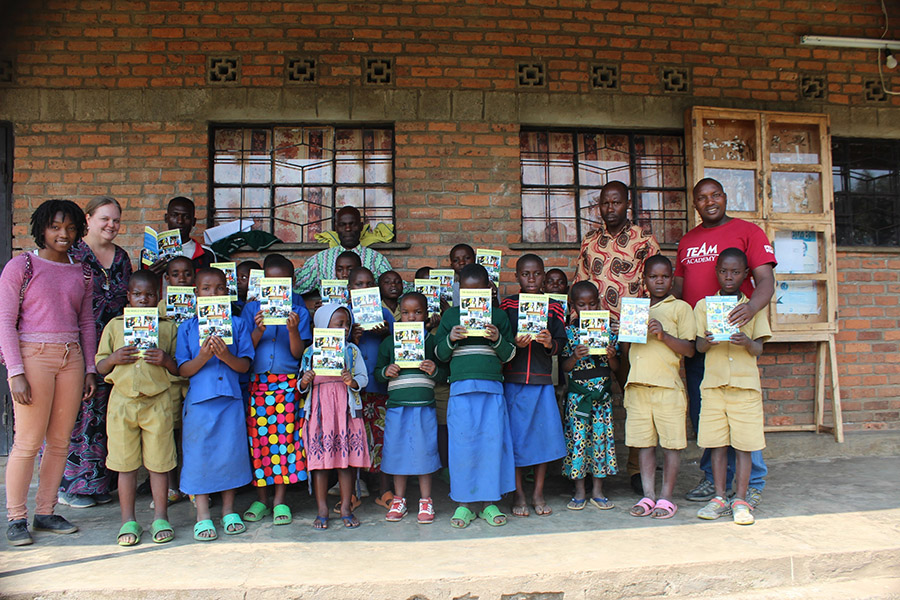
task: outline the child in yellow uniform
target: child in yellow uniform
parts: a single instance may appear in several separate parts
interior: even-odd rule
[[[123,524],[117,537],[118,545],[131,546],[139,544],[142,529],[135,519],[136,470],[143,464],[149,472],[155,514],[151,528],[152,540],[157,543],[169,542],[175,537],[167,518],[168,472],[176,467],[176,459],[169,375],[177,373],[175,359],[176,331],[174,323],[164,318],[159,319],[158,347],[145,350],[142,357],[137,347],[124,345],[124,317],[113,318],[103,331],[96,358],[97,370],[113,387],[110,395],[107,417],[109,452],[106,463],[108,468],[118,472],[119,499]],[[159,296],[157,277],[149,271],[136,271],[129,281],[127,296],[129,306],[151,308],[157,305]]]
[[[656,255],[647,259],[644,265],[644,287],[649,291],[650,303],[646,344],[632,343],[622,350],[629,357],[630,367],[623,401],[627,412],[626,425],[626,446],[639,449],[640,471],[644,497],[631,508],[630,515],[637,517],[649,516],[659,519],[672,518],[677,511],[677,506],[671,501],[680,463],[680,451],[686,447],[686,423],[687,399],[684,386],[679,373],[681,356],[694,356],[695,325],[693,313],[689,304],[672,296],[673,268],[669,259],[662,255]],[[658,442],[662,446],[664,455],[662,488],[658,497],[655,490],[656,448]]]
[[[707,324],[706,299],[698,300],[694,310],[697,331],[696,350],[705,353],[705,373],[701,385],[703,399],[698,430],[698,446],[710,449],[716,496],[698,511],[698,518],[713,519],[732,513],[734,522],[743,525],[753,524],[752,508],[746,500],[751,468],[751,452],[765,448],[763,407],[757,357],[763,353],[763,345],[772,335],[765,313],[759,312],[726,342],[715,342]],[[749,300],[740,291],[740,286],[749,273],[747,256],[738,248],[727,248],[720,253],[716,263],[716,273],[720,288],[718,295],[736,296],[739,304]],[[736,464],[734,482],[735,496],[729,507],[725,499],[727,456],[729,446],[735,450]]]

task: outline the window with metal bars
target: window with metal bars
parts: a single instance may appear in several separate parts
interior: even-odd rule
[[[238,219],[252,219],[254,229],[270,232],[286,243],[316,242],[315,235],[333,228],[332,217],[343,206],[356,206],[372,230],[380,223],[394,225],[394,135],[392,127],[354,127],[311,125],[228,125],[210,126],[209,222],[212,226]]]
[[[832,143],[833,181],[835,205],[835,225],[837,244],[845,246],[873,246],[900,247],[900,140],[841,138],[834,137]]]
[[[682,132],[661,132],[527,129],[523,127],[520,136],[522,214],[522,241],[528,243],[578,243],[588,232],[600,226],[599,197],[601,188],[609,181],[619,180],[629,187],[631,202],[629,216],[633,222],[650,225],[659,243],[677,243],[686,231],[689,206],[686,187],[684,140]]]

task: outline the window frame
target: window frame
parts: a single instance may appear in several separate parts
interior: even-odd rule
[[[684,227],[685,234],[690,230],[689,214],[692,209],[687,185],[688,179],[688,170],[687,142],[684,129],[674,128],[645,128],[565,127],[554,126],[524,125],[520,127],[519,133],[566,133],[572,136],[573,156],[579,154],[578,135],[624,135],[628,137],[629,173],[630,184],[628,185],[632,223],[643,224],[636,217],[639,213],[637,191],[681,191],[685,194]],[[680,137],[682,141],[682,174],[685,185],[684,189],[643,187],[636,186],[638,166],[634,160],[635,152],[635,140],[636,136],[657,136]],[[514,249],[560,249],[579,248],[585,235],[595,230],[595,226],[584,231],[580,200],[583,190],[599,190],[601,187],[581,186],[578,164],[574,159],[572,164],[574,169],[573,184],[561,186],[557,185],[524,185],[520,152],[519,182],[520,186],[520,206],[524,207],[522,200],[524,189],[545,190],[560,189],[573,190],[575,203],[576,242],[528,242],[524,240],[525,215],[523,210],[520,219],[520,243],[509,245]],[[662,248],[677,247],[677,242],[658,242]],[[663,209],[660,221],[665,222]]]
[[[886,195],[894,199],[898,223],[900,223],[900,138],[875,138],[853,137],[832,135],[830,148],[832,168],[831,176],[833,181],[836,176],[840,178],[840,188],[834,185],[834,226],[835,240],[839,239],[838,234],[839,221],[838,216],[838,209],[839,201],[848,203],[852,207],[854,198],[867,194],[859,192],[850,192],[851,169],[847,159],[850,151],[849,144],[858,143],[871,143],[886,144],[890,146],[897,163],[891,176],[893,190]],[[897,245],[853,244],[843,244],[837,245],[837,251],[844,252],[900,253],[900,239]],[[839,152],[835,152],[835,144],[840,144]],[[836,169],[840,169],[840,173],[836,173]],[[855,216],[851,212],[851,220]],[[849,228],[853,233],[853,225]]]
[[[274,122],[216,121],[207,123],[207,207],[206,224],[207,228],[215,226],[216,207],[215,202],[215,190],[220,188],[269,189],[269,214],[266,218],[270,226],[269,230],[274,236],[276,190],[280,187],[303,187],[295,184],[289,185],[276,184],[273,176],[269,183],[257,184],[247,184],[242,181],[238,184],[223,184],[214,182],[216,141],[215,136],[217,130],[228,129],[250,130],[255,129],[268,129],[274,137],[274,128],[320,128],[364,130],[388,130],[392,133],[390,162],[391,180],[389,184],[339,183],[334,175],[337,155],[332,146],[332,177],[330,183],[310,185],[312,187],[331,189],[331,210],[330,225],[322,231],[334,230],[334,217],[339,209],[335,205],[338,189],[343,188],[390,187],[391,193],[390,222],[394,229],[394,241],[397,236],[396,163],[396,130],[395,123],[373,122],[312,122],[308,121],[292,122]],[[287,250],[301,250],[326,248],[327,244],[311,241],[279,242],[278,247]],[[409,244],[393,242],[372,243],[372,247],[386,249],[407,249]],[[332,139],[332,144],[337,139],[336,134]]]

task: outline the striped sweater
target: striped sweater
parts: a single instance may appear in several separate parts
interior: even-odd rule
[[[418,368],[402,368],[398,377],[388,378],[385,374],[385,369],[395,361],[393,336],[389,336],[383,340],[379,348],[374,375],[375,379],[387,384],[388,396],[386,407],[409,406],[431,406],[435,404],[434,388],[436,383],[442,383],[446,381],[447,375],[447,366],[435,361],[434,344],[434,336],[426,334],[425,341],[425,359],[434,361],[437,367],[434,374],[430,375]]]
[[[512,359],[516,352],[513,333],[506,313],[498,308],[492,309],[492,324],[498,328],[501,337],[494,343],[485,337],[471,337],[455,342],[449,340],[450,329],[459,324],[459,307],[451,307],[445,311],[435,335],[435,354],[438,360],[448,363],[450,372],[449,382],[474,379],[503,381],[502,365]]]

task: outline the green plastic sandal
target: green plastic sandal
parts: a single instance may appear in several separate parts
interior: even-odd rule
[[[201,520],[196,523],[193,529],[193,538],[197,541],[206,542],[216,540],[218,536],[213,522],[210,518],[209,519]],[[207,537],[201,534],[212,532],[212,535]]]
[[[249,522],[257,522],[270,514],[271,510],[262,502],[258,501],[254,501],[248,509],[243,514],[243,520]]]
[[[273,514],[274,512],[273,521],[273,525],[286,525],[292,523],[292,514],[290,508],[284,504],[279,504],[274,507]]]
[[[230,513],[223,516],[222,521],[223,530],[225,531],[226,535],[237,535],[246,532],[246,527],[241,518],[237,513]],[[229,529],[230,527],[234,527],[234,529]]]
[[[117,544],[124,547],[134,546],[140,543],[140,539],[143,532],[142,527],[135,521],[128,521],[122,525],[117,536]],[[135,536],[135,540],[130,542],[123,541],[122,537],[127,535],[131,535]]]
[[[155,519],[151,525],[152,542],[161,544],[169,542],[174,539],[174,530],[168,521],[164,519]],[[160,538],[156,537],[160,534],[168,532],[167,534]]]
[[[497,506],[492,504],[484,508],[482,512],[478,515],[483,519],[491,526],[495,527],[504,526],[507,522],[507,518],[505,514],[501,512]],[[498,517],[502,518],[501,522],[495,521]]]
[[[455,528],[460,528],[460,529],[468,527],[471,522],[476,518],[476,514],[468,508],[464,506],[458,506],[451,518],[451,526]]]

